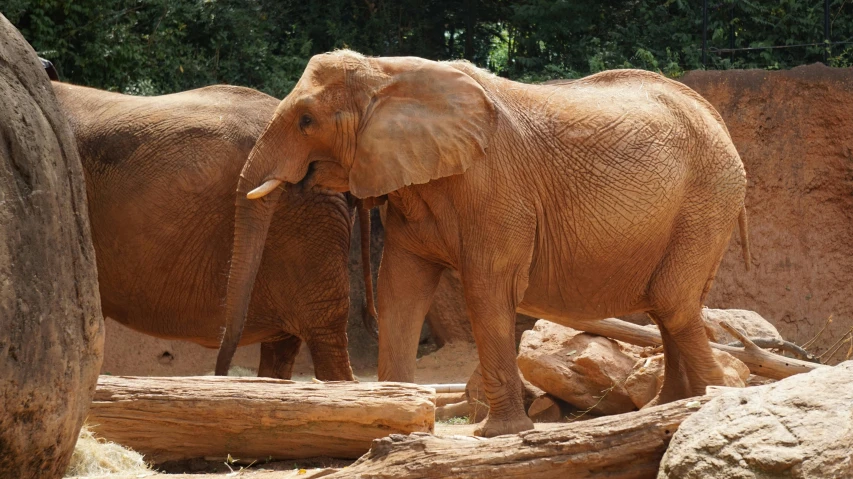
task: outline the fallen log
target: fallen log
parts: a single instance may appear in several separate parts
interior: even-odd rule
[[[229,377],[122,377],[100,376],[87,421],[91,429],[99,436],[134,449],[155,463],[203,457],[230,457],[242,459],[288,459],[324,456],[343,458],[357,458],[368,450],[372,440],[392,434],[434,431],[434,390],[413,384],[336,382],[322,383],[305,383],[263,378]]]
[[[603,417],[537,430],[487,439],[463,436],[439,437],[424,433],[415,433],[408,436],[397,435],[375,440],[369,452],[352,465],[325,478],[390,478],[409,479],[432,478],[484,479],[493,477],[526,479],[563,478],[570,477],[574,479],[593,478],[624,479],[652,478],[656,476],[660,461],[672,436],[684,420],[713,398],[697,397],[621,415]]]
[[[712,347],[726,352],[740,360],[748,367],[753,374],[773,379],[782,379],[796,374],[809,372],[825,365],[782,356],[760,348],[756,346],[747,340],[742,348],[719,344],[711,342]],[[579,320],[573,321],[568,325],[575,329],[603,336],[641,346],[658,346],[662,344],[662,339],[658,330],[639,326],[614,318],[600,320],[594,321]],[[740,340],[743,336],[738,333]]]
[[[436,421],[445,421],[453,418],[470,416],[471,410],[470,404],[466,401],[462,401],[455,403],[449,404],[442,406],[436,407],[435,412]]]

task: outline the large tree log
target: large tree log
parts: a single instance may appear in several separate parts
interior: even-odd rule
[[[324,456],[343,458],[357,458],[368,450],[373,439],[397,433],[432,432],[434,425],[434,390],[413,384],[336,382],[328,383],[302,383],[264,378],[208,377],[161,377],[153,378],[100,376],[87,423],[97,435],[137,450],[155,463],[200,457],[227,457],[246,459],[287,459]]]
[[[782,379],[800,373],[805,373],[824,366],[820,364],[786,357],[762,349],[747,341],[744,348],[718,344],[711,342],[712,347],[726,352],[740,360],[749,367],[750,371],[754,374],[774,379]],[[662,339],[658,330],[639,326],[614,318],[592,321],[572,321],[570,327],[580,330],[641,346],[657,346],[662,344]]]
[[[438,437],[428,434],[396,435],[376,440],[368,453],[351,466],[326,478],[388,478],[403,479],[436,478],[484,479],[493,477],[526,479],[553,478],[593,478],[626,479],[652,478],[656,476],[660,461],[673,435],[683,421],[711,398],[701,396],[635,412],[557,426],[544,430],[529,431],[487,439],[463,436]]]

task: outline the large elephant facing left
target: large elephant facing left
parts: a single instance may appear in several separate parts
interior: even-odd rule
[[[104,315],[140,332],[161,338],[188,340],[209,348],[219,348],[225,324],[226,294],[232,250],[237,182],[246,159],[280,101],[252,89],[228,86],[213,86],[175,94],[153,97],[135,97],[53,81],[55,93],[75,135],[83,163]],[[262,342],[258,376],[289,378],[302,340],[306,342],[314,362],[316,378],[323,380],[352,380],[347,347],[346,325],[349,311],[348,265],[352,210],[343,194],[322,191],[290,192],[284,194],[275,209],[240,345]]]

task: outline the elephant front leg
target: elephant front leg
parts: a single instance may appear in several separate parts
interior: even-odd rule
[[[513,281],[491,281],[486,284],[480,279],[488,276],[473,275],[475,279],[465,282],[465,297],[482,368],[483,387],[490,406],[488,416],[476,431],[475,435],[486,437],[517,433],[534,427],[532,422],[526,414],[523,402],[523,388],[516,361],[515,327],[516,315],[515,299],[517,290]]]
[[[378,282],[379,351],[378,377],[380,381],[414,382],[418,342],[425,317],[429,309],[442,272],[444,268],[386,242]]]
[[[295,359],[299,352],[302,343],[301,339],[295,336],[289,335],[283,339],[271,342],[266,342],[261,344],[261,357],[258,372],[258,377],[267,377],[281,379],[291,379]]]

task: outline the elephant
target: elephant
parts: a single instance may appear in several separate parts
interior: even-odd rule
[[[563,85],[526,85],[499,77],[464,61],[437,62],[415,57],[366,57],[348,49],[312,56],[295,88],[282,100],[244,167],[237,191],[255,205],[239,213],[234,223],[256,249],[264,242],[261,210],[269,199],[285,191],[323,187],[352,194],[371,205],[385,203],[385,247],[378,278],[379,380],[413,382],[418,334],[442,272],[448,267],[459,272],[491,410],[475,433],[489,437],[533,428],[523,409],[522,384],[516,366],[514,323],[517,312],[566,324],[646,312],[661,330],[667,372],[653,405],[704,394],[706,386],[722,384],[723,374],[711,351],[700,312],[735,227],[739,225],[744,258],[749,266],[745,201],[746,173],[722,118],[708,102],[686,86],[654,73],[636,70],[609,70]],[[247,262],[256,253],[249,248],[231,261]]]
[[[209,348],[219,348],[223,330],[224,303],[233,241],[237,177],[255,143],[274,112],[280,100],[248,88],[219,85],[164,96],[136,97],[53,81],[59,103],[72,128],[83,163],[103,314],[139,332],[162,338],[187,340]],[[260,269],[249,303],[249,312],[240,344],[262,343],[258,376],[290,379],[296,354],[305,340],[313,359],[316,377],[321,380],[353,380],[345,336],[350,302],[348,263],[353,213],[352,202],[342,194],[325,189],[287,195],[273,213]]]

